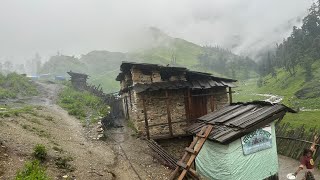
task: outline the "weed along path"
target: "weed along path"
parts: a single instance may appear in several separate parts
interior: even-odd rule
[[[126,122],[122,122],[125,127],[111,129],[106,132],[106,141],[98,140],[92,136],[92,132],[97,130],[96,124],[86,127],[76,118],[70,115],[66,111],[56,104],[57,95],[62,86],[57,84],[48,84],[42,83],[37,85],[40,91],[39,95],[31,98],[21,99],[11,103],[6,102],[8,107],[14,108],[28,106],[29,110],[0,117],[0,179],[14,179],[18,170],[22,168],[26,162],[32,160],[33,148],[38,144],[43,144],[47,151],[47,157],[42,166],[46,168],[47,175],[54,179],[62,179],[93,180],[97,179],[101,180],[116,179],[166,179],[170,171],[152,158],[151,153],[145,141],[136,138],[132,130],[126,127]]]

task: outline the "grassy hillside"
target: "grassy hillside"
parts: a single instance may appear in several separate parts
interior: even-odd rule
[[[283,97],[283,103],[290,107],[300,110],[298,114],[287,114],[283,121],[286,122],[290,122],[294,126],[304,124],[308,127],[318,126],[320,129],[320,102],[320,61],[316,61],[312,66],[313,78],[310,82],[305,82],[305,71],[301,67],[297,67],[297,72],[293,77],[287,72],[281,69],[277,69],[277,76],[273,78],[270,74],[259,81],[261,82],[258,83],[259,79],[253,79],[246,81],[239,82],[239,86],[236,90],[237,92],[234,96],[235,101],[241,101],[262,100],[267,98],[256,94],[271,94],[278,95]],[[260,84],[260,88],[258,85],[256,84]]]
[[[133,58],[141,61],[142,62],[146,62],[160,64],[164,65],[169,64],[170,64],[173,58],[177,59],[176,60],[176,64],[182,66],[189,67],[189,68],[194,66],[198,63],[197,60],[198,55],[203,51],[202,47],[193,43],[177,38],[167,38],[165,42],[164,41],[162,45],[148,49],[132,53],[131,52],[129,56],[133,57]]]
[[[11,74],[5,75],[0,74],[0,99],[13,98],[27,96],[32,96],[37,94],[37,90],[35,85],[26,77],[25,76],[14,73],[9,73]]]

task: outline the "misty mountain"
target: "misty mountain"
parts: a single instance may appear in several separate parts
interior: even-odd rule
[[[243,57],[233,54],[231,51],[218,47],[201,46],[179,38],[171,37],[156,28],[149,28],[143,39],[148,39],[150,47],[127,53],[103,51],[93,51],[78,58],[72,56],[58,55],[52,57],[42,66],[41,73],[50,73],[56,75],[66,75],[67,71],[71,70],[75,72],[82,72],[90,75],[89,81],[96,85],[101,84],[103,88],[106,92],[110,92],[117,91],[119,87],[118,83],[114,80],[119,71],[119,67],[122,61],[130,61],[152,63],[165,65],[169,64],[173,66],[183,66],[195,70],[208,72],[216,75],[241,79],[248,78],[256,75],[255,70],[255,62],[247,57]]]
[[[58,55],[52,56],[51,56],[49,60],[43,64],[39,72],[42,73],[47,73],[55,75],[66,75],[66,72],[70,70],[74,71],[75,72],[86,72],[88,68],[87,67],[85,64],[80,61],[79,60],[79,59],[73,56],[71,56],[56,54]]]

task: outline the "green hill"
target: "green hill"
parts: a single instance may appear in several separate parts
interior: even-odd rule
[[[304,68],[297,66],[295,75],[291,75],[289,72],[282,69],[277,69],[276,72],[277,75],[274,77],[270,74],[260,79],[252,79],[245,81],[239,81],[239,87],[235,89],[237,93],[233,96],[235,101],[242,101],[263,100],[267,98],[259,94],[271,94],[281,96],[283,99],[283,103],[299,111],[300,112],[296,114],[292,114],[288,113],[285,117],[283,121],[286,122],[290,122],[294,126],[298,126],[303,124],[308,127],[318,126],[320,128],[320,83],[320,60],[316,60],[312,65],[312,80],[305,82],[305,76],[306,72]]]
[[[71,70],[75,72],[81,72],[90,75],[89,82],[96,85],[100,84],[105,92],[114,92],[119,90],[119,83],[115,81],[115,79],[119,71],[119,67],[122,61],[129,61],[151,63],[166,65],[183,66],[195,70],[207,72],[220,76],[229,77],[240,79],[257,76],[253,69],[255,62],[248,58],[236,55],[229,51],[218,47],[203,47],[185,40],[171,37],[162,32],[158,29],[154,28],[150,28],[146,36],[151,42],[149,47],[147,48],[127,53],[103,51],[93,51],[81,56],[79,59],[71,56],[59,55],[51,57],[49,61],[44,64],[41,70],[42,73],[48,73],[56,75],[66,75],[67,71]]]
[[[258,71],[261,76],[260,79],[248,81],[241,84],[236,99],[242,101],[248,99],[262,99],[261,95],[256,95],[259,93],[269,93],[279,95],[283,97],[283,103],[300,110],[300,113],[293,115],[292,114],[285,117],[284,121],[289,121],[295,126],[305,124],[309,127],[320,126],[320,102],[320,55],[319,51],[320,45],[320,2],[318,1],[313,3],[309,9],[309,13],[303,18],[301,27],[294,26],[290,35],[286,38],[273,49],[264,54],[263,60],[258,63]]]

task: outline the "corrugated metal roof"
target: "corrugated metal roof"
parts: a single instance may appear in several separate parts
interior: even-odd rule
[[[243,103],[236,103],[225,107],[217,111],[212,112],[199,118],[198,117],[199,122],[194,124],[189,127],[187,131],[193,134],[199,133],[200,129],[207,124],[213,124],[214,128],[209,137],[209,139],[224,144],[231,142],[239,138],[248,133],[264,126],[275,120],[280,118],[284,116],[287,111],[292,112],[296,112],[282,104],[273,104],[265,102],[255,101],[257,102]]]

